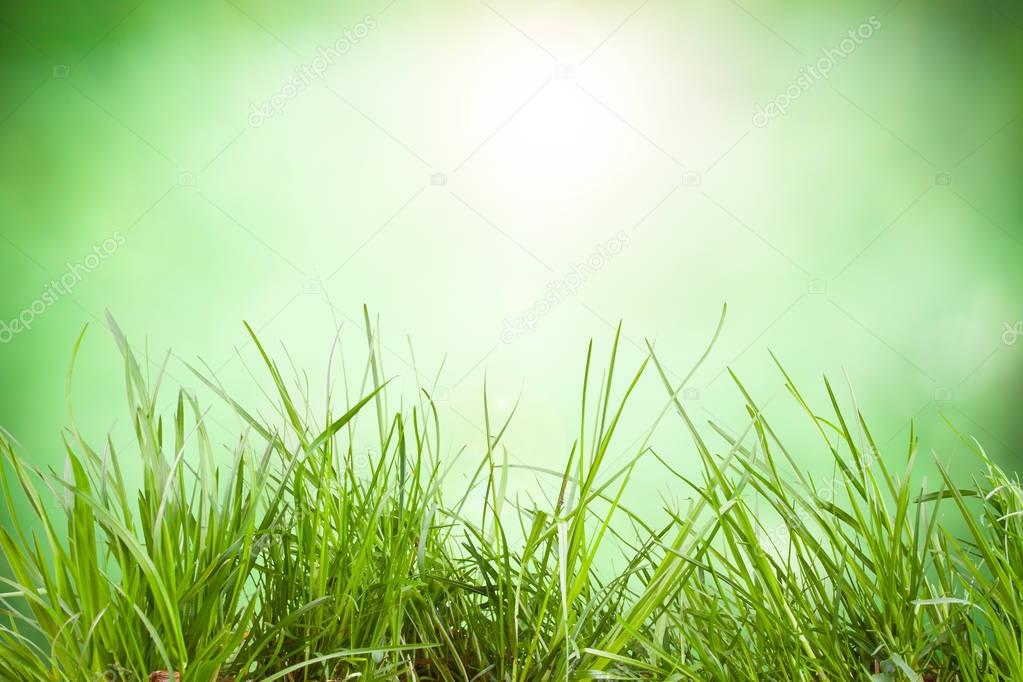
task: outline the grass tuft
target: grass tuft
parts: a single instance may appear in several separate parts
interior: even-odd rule
[[[879,452],[860,411],[842,407],[829,382],[824,384],[828,413],[816,413],[779,364],[782,379],[838,473],[825,484],[805,476],[745,386],[733,376],[750,421],[741,435],[714,425],[700,430],[685,409],[653,348],[616,391],[619,331],[600,381],[596,383],[592,343],[586,355],[578,435],[556,476],[560,494],[548,503],[511,496],[504,437],[511,418],[494,416],[484,391],[484,440],[465,494],[452,498],[444,480],[452,465],[441,460],[441,418],[428,389],[392,410],[377,335],[366,315],[368,359],[360,398],[329,399],[316,418],[306,388],[290,384],[250,328],[273,387],[280,419],[265,420],[244,409],[210,375],[196,371],[203,383],[239,415],[241,426],[232,447],[213,446],[198,397],[182,389],[166,416],[156,408],[161,380],[147,381],[123,333],[110,321],[123,361],[134,442],[129,451],[87,443],[75,426],[70,404],[63,473],[40,470],[18,454],[15,441],[0,435],[0,487],[12,523],[0,535],[8,570],[0,594],[0,680],[67,681],[177,679],[200,682],[223,680],[408,680],[529,682],[591,679],[648,680],[1021,680],[1023,652],[1023,487],[988,458],[978,443],[963,437],[978,461],[975,481],[956,481],[937,463],[943,481],[935,491],[914,486],[911,473],[921,451],[913,433],[902,456]],[[667,407],[690,433],[701,470],[682,472],[644,439],[625,466],[607,472],[608,453],[632,393],[644,378],[664,384]],[[675,485],[692,491],[695,501],[686,511],[668,508],[659,523],[639,517],[621,502],[640,458],[658,459]],[[122,473],[125,458],[142,462],[142,480],[129,482]],[[752,500],[759,499],[781,523],[772,525]],[[607,570],[609,556],[624,560],[619,570]]]

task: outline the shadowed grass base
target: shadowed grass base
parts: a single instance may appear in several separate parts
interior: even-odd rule
[[[451,466],[440,460],[441,422],[427,387],[398,411],[388,410],[375,333],[369,333],[364,397],[312,417],[308,396],[291,388],[253,334],[277,393],[279,418],[269,421],[251,415],[205,374],[204,382],[237,412],[245,426],[229,453],[213,448],[197,398],[181,391],[172,415],[157,414],[158,377],[150,386],[119,329],[111,325],[124,358],[135,445],[130,454],[86,442],[72,423],[66,434],[65,474],[43,473],[18,456],[14,441],[1,438],[3,495],[14,523],[0,538],[11,576],[0,595],[0,679],[35,681],[146,680],[155,671],[186,680],[490,680],[526,682],[591,679],[710,680],[1020,680],[1023,655],[1023,491],[975,445],[978,477],[974,482],[944,480],[938,490],[913,489],[909,473],[919,452],[914,436],[896,470],[879,453],[858,411],[841,409],[829,384],[831,414],[814,414],[783,370],[781,376],[836,465],[837,477],[821,488],[804,475],[738,379],[750,416],[745,434],[697,430],[677,396],[684,385],[672,385],[653,352],[625,381],[616,383],[617,337],[601,384],[592,383],[592,346],[586,357],[578,436],[557,478],[560,495],[547,503],[512,498],[502,438],[510,418],[495,419],[484,396],[485,444],[465,495],[447,498],[444,479]],[[607,473],[604,461],[630,394],[644,373],[653,373],[667,391],[664,413],[682,419],[700,456],[701,471],[680,471],[642,441],[627,464]],[[669,508],[660,523],[638,517],[620,503],[638,459],[658,458],[677,485],[692,489],[696,501],[685,510]],[[142,460],[141,486],[129,486],[121,472],[126,457]],[[783,521],[773,529],[750,505],[755,496]],[[620,553],[625,567],[608,572],[602,559]],[[356,466],[356,452],[377,451],[369,466]],[[21,498],[30,504],[31,519],[15,515]]]

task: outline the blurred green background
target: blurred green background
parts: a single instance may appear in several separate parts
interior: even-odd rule
[[[445,361],[436,393],[446,415],[450,450],[478,448],[484,375],[497,412],[523,398],[507,443],[513,461],[547,465],[563,461],[575,432],[583,358],[590,337],[605,354],[617,320],[624,320],[623,370],[640,362],[644,338],[653,339],[672,375],[682,376],[710,337],[723,301],[730,307],[725,333],[683,397],[696,415],[741,430],[743,411],[724,368],[733,367],[784,430],[806,433],[766,351],[774,350],[806,392],[822,400],[821,374],[852,384],[886,456],[903,457],[910,419],[916,419],[928,458],[932,450],[964,477],[975,468],[942,421],[946,418],[1012,469],[1023,469],[1019,448],[1023,358],[1023,6],[1011,0],[862,2],[489,0],[278,3],[246,0],[167,3],[6,2],[0,12],[0,379],[0,422],[33,461],[61,469],[66,365],[78,330],[92,321],[74,390],[76,417],[89,434],[126,436],[121,364],[101,320],[108,309],[155,368],[171,347],[170,384],[198,385],[179,361],[203,358],[242,399],[260,401],[242,321],[247,319],[275,350],[280,342],[320,386],[337,324],[354,357],[361,347],[363,303],[382,321],[387,372],[407,391],[415,384],[408,339],[427,384]],[[665,395],[652,373],[641,386],[620,444],[622,452],[660,410]],[[654,463],[637,471],[636,504],[659,507],[664,478]],[[685,468],[694,459],[673,422],[658,432],[657,447]],[[809,471],[829,468],[820,446],[795,447]],[[230,443],[235,424],[220,420],[219,437]]]

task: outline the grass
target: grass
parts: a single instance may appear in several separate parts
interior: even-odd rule
[[[510,419],[494,416],[483,393],[485,437],[468,491],[452,498],[444,479],[451,465],[441,460],[441,418],[428,389],[391,410],[376,332],[369,331],[361,397],[332,402],[315,418],[306,390],[290,386],[253,333],[276,393],[277,418],[255,418],[206,373],[196,374],[239,415],[242,426],[228,452],[213,446],[198,399],[182,390],[170,415],[158,414],[159,377],[149,384],[121,331],[111,325],[123,357],[134,444],[129,453],[85,442],[69,411],[64,474],[40,471],[20,456],[12,439],[0,437],[2,491],[12,523],[0,536],[9,571],[0,598],[0,680],[145,680],[156,670],[188,680],[414,680],[527,682],[592,679],[649,680],[1023,680],[1023,489],[970,441],[978,469],[974,481],[954,481],[941,467],[942,484],[932,491],[912,486],[911,471],[921,452],[913,435],[904,452],[880,454],[857,408],[844,408],[827,382],[828,413],[817,414],[782,369],[779,373],[838,472],[826,485],[806,477],[739,379],[732,377],[750,418],[744,434],[695,425],[655,352],[621,380],[616,339],[599,383],[591,346],[586,355],[578,434],[556,476],[561,494],[549,503],[512,496],[503,439]],[[682,420],[700,459],[700,471],[682,471],[645,439],[625,466],[607,472],[609,450],[633,389],[646,376],[664,385],[667,414]],[[668,507],[659,522],[639,517],[620,502],[640,458],[659,459],[673,487],[691,490],[696,501],[685,510]],[[144,474],[137,486],[121,474],[125,457],[142,462]],[[752,504],[756,498],[783,521],[774,528]],[[620,556],[623,567],[608,571],[607,557]]]

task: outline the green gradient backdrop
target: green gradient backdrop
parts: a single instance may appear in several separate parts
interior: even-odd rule
[[[256,401],[259,395],[232,349],[246,342],[240,320],[249,320],[271,344],[286,343],[298,365],[313,372],[325,365],[335,323],[358,344],[363,302],[382,317],[389,372],[413,382],[405,336],[412,336],[423,374],[432,376],[447,352],[439,395],[450,422],[449,444],[477,443],[484,372],[499,410],[525,397],[508,444],[516,461],[546,465],[563,457],[572,438],[585,342],[593,336],[604,349],[617,319],[626,321],[625,361],[637,363],[643,337],[654,338],[672,372],[680,376],[705,343],[723,300],[731,306],[726,333],[685,397],[699,415],[741,428],[742,411],[723,368],[731,365],[766,402],[782,387],[766,351],[772,348],[818,400],[820,374],[850,377],[881,441],[898,453],[914,417],[928,446],[965,472],[941,414],[1018,469],[1023,341],[1010,332],[1023,317],[1023,87],[1023,8],[1014,0],[865,2],[441,1],[275,3],[263,0],[163,3],[5,3],[0,20],[0,319],[32,318],[32,329],[4,336],[0,351],[0,420],[34,460],[59,467],[65,368],[76,331],[109,308],[139,347],[207,359],[227,384]],[[77,418],[95,435],[122,417],[119,366],[110,336],[95,328],[83,356],[75,394]],[[533,330],[509,340],[502,332],[605,243],[628,236],[619,254],[599,257],[578,288],[539,317]],[[881,26],[835,62],[827,78],[798,79],[872,17]],[[638,472],[637,498],[656,506],[660,478],[653,465]],[[664,399],[655,380],[642,386],[634,414],[652,415]],[[87,265],[70,293],[43,298],[70,265]],[[754,113],[798,84],[784,115],[754,122]],[[318,52],[351,32],[347,51],[322,70]],[[685,465],[688,454],[673,426],[658,441]],[[783,423],[795,410],[781,397],[766,408]],[[310,86],[274,99],[298,73]],[[272,99],[281,111],[264,120],[251,112]],[[821,466],[816,450],[799,451],[810,469]],[[176,359],[170,375],[195,386]]]

